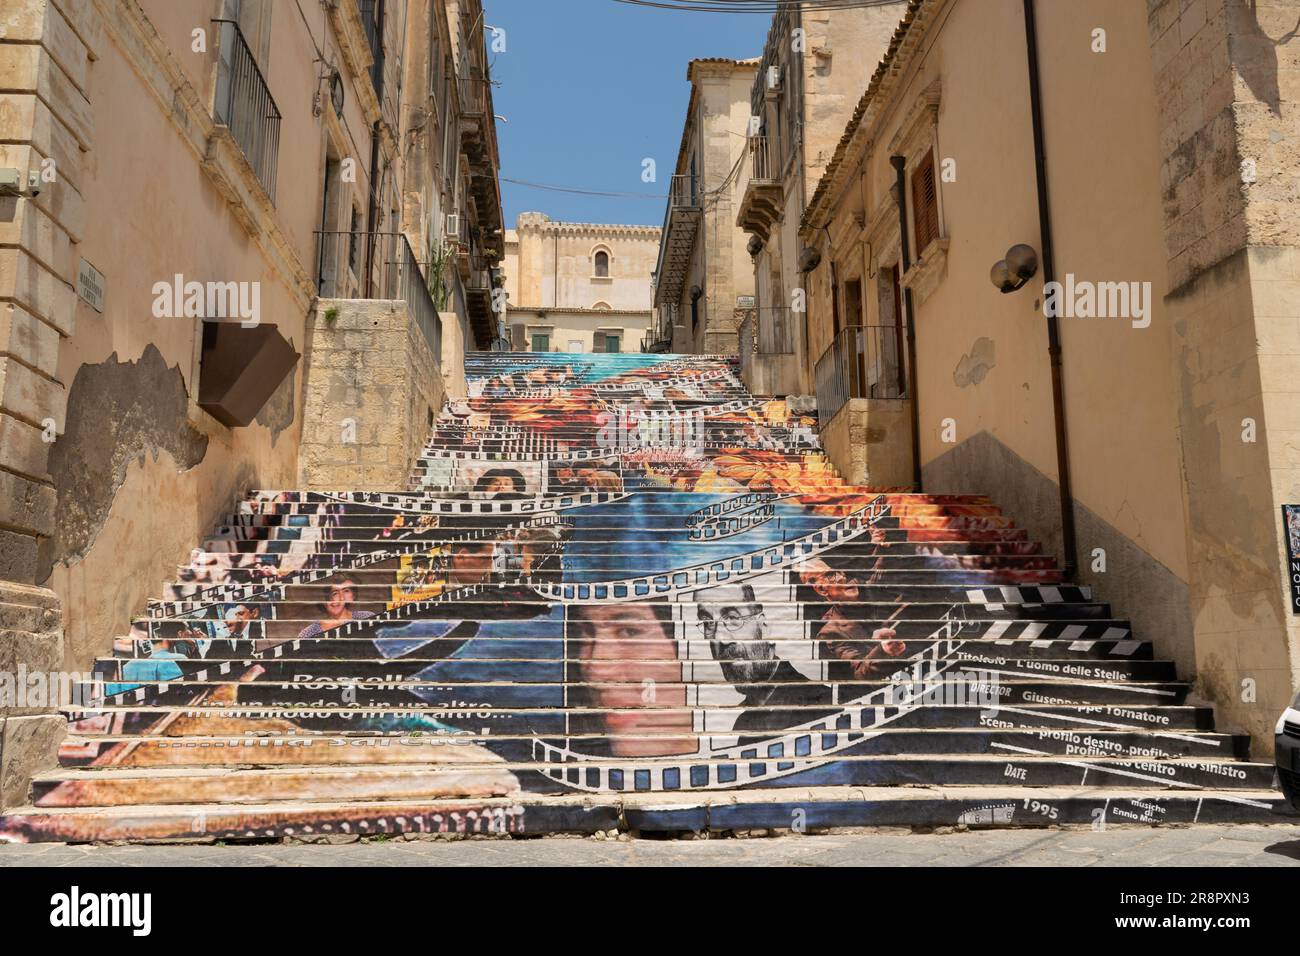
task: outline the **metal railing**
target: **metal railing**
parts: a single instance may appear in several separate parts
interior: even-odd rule
[[[656,320],[657,324],[652,330],[647,340],[643,340],[642,352],[658,353],[671,352],[675,320],[677,313],[676,306],[670,304],[658,307],[659,315]]]
[[[421,330],[433,354],[435,362],[441,366],[441,320],[430,290],[424,267],[417,258],[404,232],[317,231],[319,250],[317,288],[321,298],[349,298],[406,301],[409,314]]]
[[[227,127],[240,147],[270,199],[274,203],[281,115],[269,91],[267,84],[237,23],[231,20],[217,19],[213,23],[220,24],[217,85],[214,106],[214,121]]]
[[[669,211],[674,208],[691,208],[700,206],[697,185],[697,177],[690,174],[679,174],[671,176],[668,205]]]
[[[851,398],[897,399],[907,397],[904,340],[904,330],[901,325],[861,326],[843,328],[815,364],[815,379],[819,419],[824,426]]]
[[[772,166],[770,144],[770,138],[764,135],[750,137],[748,143],[750,159],[750,181],[772,182],[776,180]]]

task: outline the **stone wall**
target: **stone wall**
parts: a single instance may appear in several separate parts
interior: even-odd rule
[[[910,403],[906,400],[886,399],[851,399],[821,428],[821,438],[826,454],[848,482],[880,489],[912,488]]]
[[[66,719],[58,713],[52,699],[32,700],[26,689],[28,675],[39,674],[45,682],[62,670],[64,658],[60,606],[56,595],[48,589],[0,581],[0,811],[26,803],[31,775],[55,765],[57,745],[67,733]]]
[[[1300,620],[1289,614],[1280,505],[1300,502],[1300,241],[1300,197],[1294,188],[1300,160],[1295,144],[1296,103],[1300,96],[1300,44],[1294,38],[1297,9],[1292,0],[1149,0],[1148,30],[1159,110],[1164,239],[1169,288],[1165,301],[1173,328],[1172,369],[1178,393],[1181,466],[1186,482],[1188,597],[1199,687],[1223,712],[1226,725],[1249,730],[1262,755],[1271,746],[1274,722],[1300,682]]]
[[[399,490],[407,487],[413,465],[447,394],[437,361],[417,324],[408,317],[405,301],[393,300],[321,300],[312,318],[305,360],[304,426],[297,485],[308,490]]]

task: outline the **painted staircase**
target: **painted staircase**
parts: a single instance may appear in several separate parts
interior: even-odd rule
[[[1065,581],[1052,560],[985,497],[880,492],[846,485],[820,451],[814,421],[744,391],[733,359],[694,356],[473,353],[466,362],[472,397],[444,408],[407,490],[388,493],[255,491],[219,526],[80,690],[57,769],[34,780],[31,804],[0,818],[0,839],[81,841],[316,837],[431,832],[510,833],[796,829],[865,825],[970,826],[1112,825],[1274,820],[1273,765],[1248,762],[1247,738],[1215,730],[1213,710],[1189,699],[1189,686],[1087,588]]]

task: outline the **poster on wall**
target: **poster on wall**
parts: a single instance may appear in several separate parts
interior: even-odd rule
[[[1291,588],[1291,608],[1293,613],[1300,614],[1300,505],[1282,505],[1284,526],[1286,533],[1288,556],[1288,577]]]

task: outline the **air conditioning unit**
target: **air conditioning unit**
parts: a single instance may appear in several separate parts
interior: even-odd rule
[[[767,91],[776,91],[781,88],[782,76],[782,71],[780,65],[773,65],[768,67],[767,76]]]
[[[445,215],[444,234],[444,238],[459,240],[461,235],[461,216],[457,213],[448,213]]]

